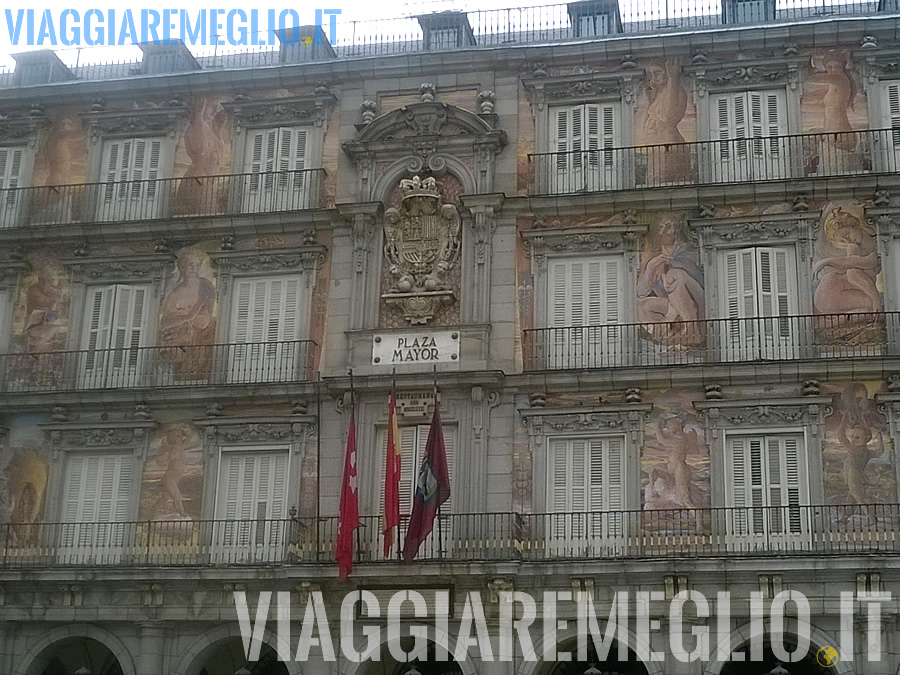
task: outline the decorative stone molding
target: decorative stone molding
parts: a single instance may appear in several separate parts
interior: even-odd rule
[[[718,438],[720,430],[749,430],[756,431],[778,425],[787,426],[806,426],[811,428],[813,434],[817,434],[824,418],[832,413],[832,398],[828,396],[789,397],[768,399],[695,401],[693,405],[698,412],[699,419],[705,423],[713,438]]]
[[[189,111],[182,106],[163,108],[150,108],[138,110],[133,109],[117,111],[98,111],[80,114],[82,118],[88,126],[91,142],[95,144],[101,137],[146,135],[175,137],[180,127],[187,122]]]
[[[175,263],[175,256],[171,254],[156,254],[150,255],[123,257],[84,257],[74,258],[62,261],[63,265],[72,271],[74,280],[79,282],[90,281],[99,281],[116,282],[142,280],[161,282],[173,267]]]
[[[637,441],[639,435],[650,416],[652,404],[642,403],[623,406],[609,405],[573,408],[540,408],[520,409],[520,414],[530,437],[540,443],[545,436],[555,434],[616,431],[627,433],[633,441]]]
[[[689,220],[691,236],[697,240],[701,249],[706,255],[706,265],[710,266],[714,264],[715,250],[722,248],[731,248],[758,245],[782,245],[796,242],[800,261],[806,261],[809,257],[820,215],[820,211],[804,211],[806,212],[763,215],[751,217],[716,217]]]
[[[627,104],[633,104],[637,85],[645,78],[645,70],[623,66],[620,70],[612,71],[576,74],[563,76],[522,78],[528,100],[536,110],[543,111],[546,105],[575,103],[587,101],[614,100],[622,100]]]
[[[319,244],[291,248],[244,251],[223,251],[210,253],[211,262],[220,282],[220,293],[227,289],[229,279],[236,274],[270,272],[299,271],[306,274],[307,288],[312,285],[315,275],[325,261],[327,250],[325,246]]]
[[[618,253],[631,253],[630,259],[638,253],[641,238],[647,231],[648,225],[612,225],[599,227],[562,229],[535,229],[523,231],[522,236],[526,254],[539,268],[546,264],[546,255],[553,254]],[[629,266],[633,268],[636,261],[629,260]]]
[[[705,97],[708,92],[744,90],[750,87],[759,86],[786,85],[793,90],[798,89],[800,81],[800,69],[804,64],[804,57],[785,50],[780,54],[771,57],[751,58],[711,63],[707,61],[693,63],[684,66],[684,72],[693,78],[695,92],[698,97]]]
[[[157,422],[153,420],[126,419],[113,422],[98,421],[94,422],[57,422],[40,426],[48,434],[52,451],[56,457],[60,451],[86,449],[129,449],[136,455],[140,455],[151,430],[157,426]]]
[[[501,593],[512,593],[515,589],[514,579],[510,578],[495,578],[488,581],[487,585],[489,602],[495,603],[499,602]]]
[[[323,127],[337,100],[336,96],[326,90],[319,89],[314,96],[301,96],[285,98],[258,100],[251,100],[246,97],[236,97],[235,102],[223,102],[223,106],[234,120],[236,134],[240,134],[244,128],[257,127],[268,127],[282,125],[295,125],[306,122],[319,127]]]
[[[867,90],[871,85],[876,85],[881,78],[896,78],[900,70],[900,50],[893,46],[883,49],[879,48],[873,36],[865,36],[860,48],[861,53],[856,53],[861,62],[862,78],[863,85]]]
[[[900,208],[896,207],[888,208],[866,209],[867,220],[867,224],[875,230],[877,236],[882,243],[879,253],[884,257],[889,257],[892,253],[890,244],[893,239],[900,238]]]
[[[491,248],[490,244],[496,225],[495,217],[503,202],[503,195],[491,195],[489,200],[469,198],[463,198],[464,203],[472,215],[471,226],[473,235],[474,257],[476,264],[484,264]]]
[[[372,100],[366,100],[360,105],[360,109],[362,118],[362,125],[368,125],[373,121],[377,115],[377,111],[378,107],[376,102]]]
[[[80,585],[68,585],[62,587],[62,605],[69,607],[81,607],[83,604],[84,591]]]
[[[267,417],[210,417],[194,420],[195,424],[204,430],[208,453],[212,454],[217,447],[226,445],[290,444],[294,453],[305,456],[310,439],[316,432],[317,421],[315,416],[305,415],[286,415]]]
[[[9,259],[9,258],[0,262],[0,288],[7,286],[15,286],[21,273],[28,267],[27,263],[20,261]]]
[[[146,607],[156,607],[163,606],[164,602],[164,587],[160,584],[152,584],[143,586],[141,590],[142,596],[142,604]]]
[[[33,115],[21,115],[10,114],[0,116],[0,144],[19,142],[24,142],[33,147],[37,145],[42,133],[48,129],[50,122],[43,114]]]

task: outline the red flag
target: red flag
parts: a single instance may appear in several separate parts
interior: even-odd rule
[[[399,485],[401,476],[401,457],[399,443],[399,430],[397,422],[395,396],[392,388],[389,401],[389,412],[387,438],[383,514],[384,554],[388,558],[393,547],[394,529],[399,527],[400,521]]]
[[[339,565],[339,578],[344,579],[349,575],[352,569],[353,553],[353,539],[355,530],[359,527],[359,515],[357,469],[355,441],[355,411],[351,407],[350,421],[343,473],[343,477],[339,508],[339,520],[337,540],[335,548],[335,559]]]
[[[404,559],[409,562],[417,556],[421,544],[433,530],[435,517],[439,508],[450,496],[450,481],[440,415],[436,404],[425,448],[425,455],[418,476],[413,507],[407,532],[403,551]]]

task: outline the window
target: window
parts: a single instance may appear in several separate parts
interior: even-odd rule
[[[785,133],[785,108],[783,91],[744,92],[714,96],[711,100],[712,138],[709,169],[714,182],[727,182],[776,179],[789,177],[788,163],[790,155],[787,151]]]
[[[802,507],[808,504],[806,469],[806,448],[801,434],[771,434],[773,435],[731,436],[727,439],[726,468],[726,506],[731,507],[727,520],[731,533],[740,538],[753,537],[761,539],[761,546],[789,542],[798,535],[809,531],[807,512]]]
[[[85,323],[79,357],[79,387],[84,388],[123,387],[140,385],[147,361],[146,345],[149,287],[134,285],[111,285],[88,288],[85,310]]]
[[[0,229],[14,227],[18,224],[22,196],[18,189],[21,185],[25,147],[0,147]]]
[[[133,487],[133,455],[102,454],[98,455],[71,454],[68,461],[64,489],[61,538],[62,555],[68,562],[77,563],[91,562],[106,563],[116,562],[121,556],[130,535],[127,524],[130,514],[130,497]]]
[[[424,456],[430,425],[423,424],[399,427],[400,434],[399,443],[401,455],[401,473],[399,495],[401,522],[401,545],[409,515],[411,514],[418,475]],[[451,483],[450,497],[441,507],[441,515],[447,515],[453,513],[454,496],[460,489],[454,480],[454,462],[456,451],[457,426],[444,424],[442,428],[448,467]],[[384,501],[383,485],[387,445],[387,430],[383,427],[379,432],[379,447],[381,447],[381,461],[378,467],[379,482],[378,514],[382,514]],[[438,534],[436,529],[425,541],[420,549],[420,555],[435,555],[438,550]],[[450,551],[452,546],[451,535],[451,523],[448,518],[441,521],[442,530],[441,534],[444,553]],[[378,532],[378,551],[382,551],[382,532]]]
[[[267,560],[280,560],[286,532],[288,475],[289,454],[287,450],[253,451],[222,450],[221,454],[217,492],[215,539],[217,551],[224,561]]]
[[[100,191],[97,217],[99,221],[137,220],[161,217],[164,193],[159,183],[163,142],[161,138],[107,139],[103,145],[102,166],[103,184]]]
[[[232,382],[263,382],[292,380],[297,374],[302,356],[299,339],[300,318],[306,314],[300,303],[305,306],[307,294],[301,292],[301,279],[296,276],[235,279],[234,304],[232,322],[232,345],[228,368],[228,380]]]
[[[310,177],[306,175],[308,134],[307,129],[287,127],[257,130],[248,133],[245,155],[245,172],[250,175],[245,177],[242,206],[245,213],[255,213],[303,209],[310,206]]]
[[[721,316],[726,318],[721,334],[721,347],[725,360],[776,359],[796,358],[801,335],[797,321],[797,277],[793,248],[750,247],[737,250],[720,251],[721,266],[720,279],[724,281],[725,289]]]
[[[547,503],[550,521],[550,545],[560,553],[580,553],[597,552],[608,548],[615,538],[622,537],[625,527],[623,511],[625,504],[625,445],[623,437],[596,437],[592,438],[550,438],[549,443],[549,457]]]
[[[900,166],[900,81],[885,82],[883,86],[883,127],[891,130],[890,149],[883,160],[885,164],[884,170],[897,171]]]
[[[542,167],[549,172],[551,193],[561,194],[585,191],[598,191],[616,189],[623,186],[625,172],[621,162],[621,155],[612,149],[618,146],[619,121],[618,106],[611,104],[588,104],[551,108],[552,166]]]
[[[625,286],[623,276],[623,260],[621,256],[603,256],[588,258],[562,258],[549,260],[548,297],[548,334],[546,342],[548,351],[548,367],[562,369],[611,366],[622,362],[623,340],[618,326],[621,322],[621,289]]]

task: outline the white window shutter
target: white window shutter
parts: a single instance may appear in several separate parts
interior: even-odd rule
[[[731,107],[729,97],[720,97],[715,100],[716,124],[717,122],[716,137],[719,142],[719,159],[726,160],[730,159],[732,154],[730,141],[733,134],[731,117]]]
[[[894,148],[900,148],[900,82],[887,82],[884,88],[885,109],[887,126],[892,130],[892,137]]]
[[[551,260],[548,284],[550,296],[548,317],[551,327],[606,325],[620,322],[621,304],[620,299],[622,261],[619,257],[606,256],[594,258]]]
[[[570,146],[571,108],[563,107],[553,107],[555,137],[553,144],[555,148],[556,155],[556,168],[558,172],[567,172],[570,163],[568,153]],[[558,186],[563,189],[566,186]]]
[[[551,439],[550,444],[550,497],[548,501],[550,510],[554,512],[569,512],[571,498],[569,488],[569,478],[571,474],[569,463],[569,454],[567,441],[559,439]]]
[[[233,327],[233,338],[236,343],[246,343],[252,341],[250,335],[250,315],[251,299],[253,296],[254,282],[249,280],[238,280],[235,285],[235,304],[234,317],[232,323]]]
[[[20,186],[21,174],[24,149],[13,147],[7,148],[0,148],[0,189],[5,189],[14,190]]]
[[[83,345],[85,350],[92,352],[108,348],[112,329],[112,314],[115,286],[108,286],[104,287],[95,287],[88,290],[87,318],[86,329]],[[90,369],[94,367],[94,357],[90,352],[87,356],[86,368]]]

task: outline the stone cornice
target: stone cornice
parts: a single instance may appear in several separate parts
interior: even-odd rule
[[[239,134],[242,128],[263,127],[283,125],[313,124],[317,126],[323,126],[336,102],[336,98],[331,92],[306,96],[297,96],[285,98],[253,100],[245,96],[236,96],[233,102],[223,102],[223,106],[231,115],[235,123],[235,132]]]
[[[291,415],[289,416],[275,416],[207,417],[194,420],[195,424],[204,430],[210,453],[218,446],[267,444],[271,445],[276,444],[291,445],[295,452],[302,450],[317,429],[317,418],[312,415]]]
[[[550,435],[572,435],[582,433],[626,433],[635,434],[640,432],[651,413],[653,405],[648,402],[638,404],[608,405],[560,408],[545,408],[537,407],[519,410],[523,425],[528,429],[529,437],[542,437]]]
[[[713,437],[717,437],[719,430],[751,430],[756,432],[775,426],[811,426],[817,428],[824,418],[832,413],[832,396],[804,396],[802,397],[781,397],[733,400],[694,401],[693,405],[700,419],[705,422],[711,431]]]
[[[168,272],[175,265],[175,256],[171,254],[155,254],[151,255],[113,256],[74,258],[63,260],[62,264],[67,268],[71,269],[76,280],[126,281],[145,280],[159,281],[165,277]]]
[[[189,112],[183,105],[164,108],[151,108],[88,112],[80,115],[89,128],[90,136],[94,141],[100,137],[115,136],[156,136],[163,135],[174,136],[182,123],[186,122]]]
[[[526,253],[539,267],[544,264],[547,255],[560,254],[577,254],[603,252],[611,253],[632,252],[637,251],[642,237],[648,231],[648,225],[630,224],[628,225],[608,225],[584,228],[553,228],[524,230],[521,234]]]
[[[809,243],[813,237],[822,212],[816,210],[761,215],[688,219],[690,233],[707,255],[707,263],[711,264],[715,249],[726,248],[744,247],[749,245],[798,243],[800,247],[800,260],[806,260]]]
[[[592,72],[541,78],[533,77],[521,79],[529,101],[537,110],[542,110],[546,104],[569,104],[582,102],[613,101],[622,100],[626,103],[634,103],[636,86],[645,76],[645,70],[634,67],[627,68],[623,67],[617,70],[598,72]]]
[[[12,115],[0,116],[0,146],[24,143],[32,145],[36,143],[42,131],[49,127],[50,123],[48,118],[41,114],[40,115],[16,116]]]
[[[758,86],[770,87],[780,85],[796,90],[800,82],[800,70],[808,61],[810,55],[799,55],[792,47],[782,53],[771,56],[711,62],[697,59],[692,63],[684,67],[685,74],[692,77],[697,97],[704,97],[709,92],[739,91]]]

